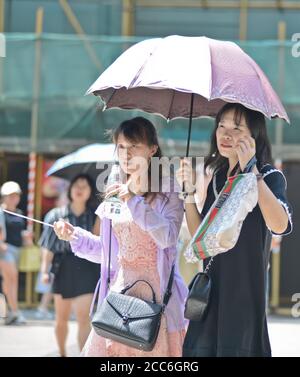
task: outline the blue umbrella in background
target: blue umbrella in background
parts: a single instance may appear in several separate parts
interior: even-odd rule
[[[115,144],[93,144],[82,147],[73,152],[58,159],[47,172],[47,176],[54,176],[71,181],[77,174],[84,173],[89,175],[96,181],[99,174],[106,168],[105,164],[109,164],[110,168],[115,158]]]

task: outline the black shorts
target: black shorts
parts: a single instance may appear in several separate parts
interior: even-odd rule
[[[53,290],[52,288],[54,294],[61,294],[64,299],[79,297],[81,295],[94,293],[98,281],[100,277],[100,264],[97,264],[78,257],[71,253],[67,253],[63,254],[54,254],[52,272],[54,273]]]

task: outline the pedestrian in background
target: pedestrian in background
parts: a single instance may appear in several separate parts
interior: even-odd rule
[[[66,352],[65,348],[68,329],[68,322],[73,306],[78,324],[78,340],[79,348],[82,349],[90,331],[89,309],[92,301],[94,291],[100,276],[100,266],[88,261],[75,256],[71,251],[69,243],[59,240],[52,229],[45,226],[39,242],[43,253],[41,268],[42,278],[42,283],[50,284],[50,276],[49,269],[51,264],[51,271],[53,275],[53,289],[56,321],[55,328],[55,332],[60,354],[62,356],[66,356]],[[81,174],[73,178],[70,184],[68,195],[70,202],[68,205],[56,208],[50,211],[45,217],[45,222],[52,224],[58,220],[63,219],[79,226],[88,231],[93,231],[99,228],[99,223],[95,225],[95,215],[93,210],[89,205],[94,198],[95,186],[93,180],[87,175]]]
[[[26,230],[26,223],[24,219],[4,212],[2,218],[4,217],[5,226],[3,226],[3,221],[2,219],[1,234],[2,240],[0,244],[0,269],[2,277],[2,288],[7,300],[9,310],[8,315],[5,321],[5,325],[16,325],[25,324],[26,321],[18,306],[18,265],[20,253],[20,249],[22,246],[32,242],[32,237]],[[20,202],[22,192],[18,183],[12,181],[8,181],[2,185],[0,193],[1,192],[2,209],[22,214],[21,210],[17,208]]]

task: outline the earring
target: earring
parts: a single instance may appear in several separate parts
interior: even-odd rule
[[[212,157],[216,157],[216,153],[215,151],[212,155]]]

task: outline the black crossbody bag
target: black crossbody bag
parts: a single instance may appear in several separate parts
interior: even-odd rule
[[[116,292],[110,291],[94,315],[92,321],[92,325],[96,333],[101,336],[140,350],[146,351],[150,351],[154,348],[160,328],[161,318],[172,294],[172,286],[174,278],[174,264],[171,271],[167,287],[162,304],[157,303],[155,293],[150,283],[144,280],[138,280],[127,286],[120,292]],[[128,291],[135,285],[142,282],[146,283],[152,291],[152,301],[149,301],[134,297],[124,294]],[[109,261],[108,259],[108,276],[107,283],[109,288],[110,280],[111,244],[111,237],[112,227],[110,223]]]

